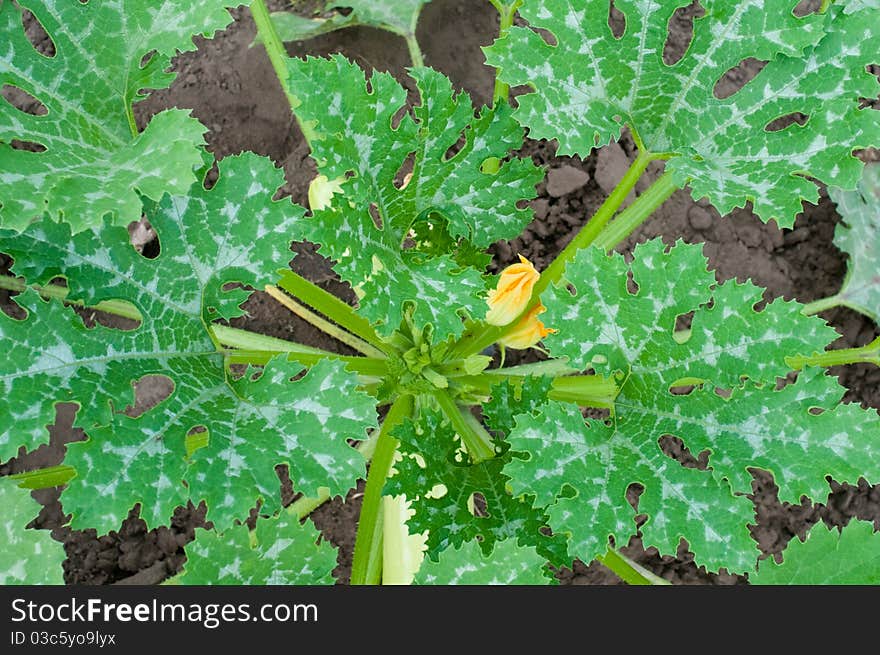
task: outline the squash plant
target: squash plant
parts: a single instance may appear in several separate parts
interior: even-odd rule
[[[274,196],[284,177],[266,158],[245,154],[220,160],[218,182],[208,189],[204,128],[184,110],[167,109],[138,130],[131,103],[172,81],[169,57],[230,22],[225,2],[0,0],[4,37],[0,74],[6,100],[0,108],[0,250],[13,257],[12,275],[0,279],[25,317],[1,314],[0,461],[46,442],[56,403],[74,401],[87,441],[69,444],[64,465],[15,476],[26,489],[65,484],[61,500],[74,528],[115,529],[135,504],[148,525],[161,524],[180,503],[205,501],[212,526],[189,545],[182,583],[329,583],[336,553],[304,518],[312,508],[367,476],[351,574],[352,583],[548,583],[554,567],[599,558],[629,582],[662,582],[616,550],[634,533],[638,514],[644,543],[673,554],[684,539],[700,566],[754,574],[760,553],[749,536],[751,467],[772,472],[782,501],[825,498],[828,480],[880,482],[880,416],[841,401],[844,390],[823,367],[865,361],[880,364],[879,345],[825,352],[837,333],[815,313],[842,303],[877,318],[876,244],[878,176],[852,153],[880,143],[880,115],[864,105],[880,88],[866,67],[876,62],[880,8],[875,0],[827,1],[814,13],[795,15],[795,0],[704,0],[688,50],[672,65],[662,59],[670,19],[686,0],[616,0],[623,33],[611,30],[607,0],[489,0],[500,11],[500,36],[485,54],[497,73],[493,105],[474,112],[469,98],[422,61],[414,29],[424,2],[343,2],[350,11],[280,19],[259,0],[249,4],[259,35],[318,166],[308,209]],[[817,181],[828,185],[846,220],[835,240],[853,256],[842,292],[813,306],[778,299],[762,306],[762,289],[749,282],[717,282],[699,246],[649,241],[624,258],[613,249],[675,191],[685,187],[723,212],[750,204],[760,218],[790,228],[804,201],[818,201]],[[514,154],[525,137],[556,139],[560,154],[584,155],[618,137],[627,128],[640,154],[614,191],[556,259],[540,272],[525,259],[494,277],[486,274],[491,243],[518,235],[533,216],[525,206],[545,172]],[[387,73],[366,73],[344,57],[289,59],[281,42],[357,23],[369,23],[403,36],[409,48],[418,100],[409,106],[405,88]],[[57,582],[60,546],[24,530],[35,509],[10,480],[1,480],[5,582]],[[761,582],[867,582],[872,573],[833,568],[833,553],[877,553],[877,536],[862,524],[791,547],[792,564],[760,566]],[[285,307],[347,346],[331,352],[229,326],[252,289],[263,289]],[[285,267],[291,239],[314,241],[358,297],[354,308]],[[120,411],[133,401],[132,384],[151,376],[165,376],[174,388],[164,401],[138,417]],[[160,236],[160,255],[147,260],[130,247],[126,225],[144,216]],[[767,62],[755,77],[727,98],[715,94],[717,81],[748,57]],[[543,347],[547,360],[512,367],[491,363],[495,343],[503,349]],[[670,435],[709,459],[706,469],[687,468],[661,447]],[[52,52],[36,52],[22,30],[22,12],[30,11],[52,40]],[[665,172],[628,207],[620,208],[651,162],[665,161]],[[301,500],[282,509],[275,466],[285,463]],[[127,319],[126,329],[85,326],[82,307]],[[258,502],[261,514],[252,533],[241,523]],[[774,121],[797,114],[807,118],[776,130]],[[634,508],[626,493],[636,483],[643,489]],[[509,102],[513,85],[526,85],[528,92]]]

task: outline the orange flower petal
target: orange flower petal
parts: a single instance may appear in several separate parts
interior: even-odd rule
[[[499,326],[507,325],[520,315],[527,305],[531,298],[532,292],[540,274],[531,263],[523,256],[519,255],[520,263],[511,265],[504,269],[500,275],[496,288],[490,292],[487,301],[489,308],[485,319],[489,324]]]

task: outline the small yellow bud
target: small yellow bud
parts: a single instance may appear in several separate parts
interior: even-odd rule
[[[511,331],[499,339],[499,344],[508,348],[520,350],[532,347],[549,334],[558,332],[554,329],[546,328],[542,321],[537,316],[547,310],[540,302],[524,316]]]
[[[487,301],[490,308],[486,315],[485,319],[490,325],[501,326],[507,325],[523,312],[531,299],[532,292],[540,274],[528,260],[520,255],[520,263],[509,266],[502,271],[495,289],[490,291]]]
[[[342,184],[345,180],[344,178],[338,178],[331,181],[324,175],[319,175],[310,182],[308,193],[309,206],[312,211],[322,210],[330,207],[334,193],[343,193]]]

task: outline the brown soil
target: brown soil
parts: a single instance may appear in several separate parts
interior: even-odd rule
[[[291,116],[263,49],[251,45],[255,31],[247,9],[238,9],[233,24],[210,41],[200,40],[198,51],[181,55],[176,61],[177,81],[168,89],[154,93],[136,108],[140,123],[168,106],[187,108],[208,127],[208,146],[218,158],[247,149],[268,156],[284,168],[286,183],[281,192],[304,204],[315,169],[308,147]],[[692,201],[686,192],[678,192],[620,248],[627,253],[637,243],[656,236],[705,243],[704,251],[720,280],[749,278],[768,289],[766,296],[810,301],[837,292],[846,269],[846,257],[832,245],[833,229],[839,218],[824,192],[819,205],[806,207],[792,231],[761,223],[747,208],[721,218],[707,203]],[[108,536],[61,527],[66,523],[56,490],[44,490],[34,496],[45,506],[34,525],[53,529],[52,535],[66,544],[65,580],[72,583],[101,584],[120,582],[156,583],[179,570],[185,558],[182,547],[193,538],[195,527],[204,525],[204,508],[178,508],[170,525],[149,530],[134,513]],[[521,153],[551,171],[532,204],[536,217],[519,238],[493,246],[495,271],[524,254],[540,268],[553,258],[604,199],[635,154],[627,137],[585,159],[557,157],[553,143],[527,141]],[[493,41],[498,20],[490,5],[469,0],[435,0],[425,8],[417,31],[427,64],[445,73],[479,105],[490,99],[493,79],[479,48]],[[765,555],[778,554],[794,535],[801,535],[818,520],[842,526],[853,517],[873,521],[880,529],[880,487],[832,485],[825,504],[780,505],[771,476],[756,471],[753,486],[756,518],[752,533]],[[352,28],[303,43],[287,44],[290,55],[344,53],[367,68],[387,70],[409,85],[404,69],[409,63],[404,41],[370,28]],[[339,546],[338,581],[348,580],[362,481],[344,499],[336,498],[313,513],[312,519],[330,541]],[[236,321],[249,329],[333,349],[339,345],[257,293],[246,303],[250,316]],[[741,584],[743,577],[711,574],[697,568],[684,545],[675,558],[644,550],[637,535],[623,551],[658,574],[676,583]],[[49,445],[0,465],[0,475],[61,463],[67,442],[84,438],[81,432],[71,429],[72,407],[60,406]],[[353,303],[351,288],[340,282],[312,244],[294,244],[293,268],[333,293]],[[880,369],[866,365],[841,367],[832,371],[848,389],[846,400],[880,409]],[[835,347],[865,345],[879,333],[876,325],[861,315],[840,308],[822,315],[842,334]],[[618,579],[602,565],[577,563],[558,575],[567,584],[616,584]],[[680,38],[672,40],[665,55],[672,58],[684,50],[692,7],[678,16]],[[750,71],[745,68],[729,84],[743,84]],[[8,294],[3,294],[0,303],[9,308]],[[270,8],[282,9],[286,3],[275,1]],[[2,271],[9,262],[0,258]]]

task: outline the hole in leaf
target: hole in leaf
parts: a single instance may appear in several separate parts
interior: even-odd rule
[[[147,259],[155,259],[161,252],[159,237],[149,222],[143,215],[139,221],[134,221],[128,225],[128,230],[131,244],[137,252]]]
[[[471,512],[475,517],[484,518],[489,516],[487,502],[483,494],[479,492],[472,493],[468,501],[468,506]]]
[[[566,290],[571,294],[569,295],[575,296],[577,295],[577,291],[575,286],[571,283],[567,283],[566,286]]]
[[[641,484],[637,482],[629,484],[625,493],[626,499],[634,511],[638,510],[640,496],[644,493],[645,487]]]
[[[628,269],[627,274],[627,280],[626,284],[627,290],[631,295],[637,295],[639,292],[639,286],[634,279],[632,271]]]
[[[138,418],[164,401],[173,393],[175,386],[172,379],[164,375],[155,375],[151,374],[142,377],[131,383],[134,390],[135,403],[126,407],[122,412],[132,418]]]
[[[673,340],[679,344],[684,344],[690,339],[692,322],[695,312],[691,311],[684,314],[678,315],[675,320],[673,331]]]
[[[209,431],[205,425],[197,425],[189,430],[185,438],[185,447],[187,457],[191,457],[196,451],[209,445]]]
[[[724,73],[716,83],[713,89],[713,95],[718,99],[725,99],[733,95],[747,84],[758,75],[768,62],[749,57],[744,60]]]
[[[397,129],[404,118],[410,111],[410,107],[406,104],[405,104],[397,110],[392,116],[391,121],[391,128],[396,131]]]
[[[668,390],[671,395],[681,396],[689,395],[700,386],[698,384],[688,383],[682,380],[678,380],[671,384]]]
[[[798,371],[791,371],[784,377],[776,377],[775,391],[779,391],[788,386],[797,382],[798,376]]]
[[[732,390],[719,387],[714,387],[714,393],[718,396],[725,399],[729,399],[732,395]]]
[[[157,53],[155,49],[150,51],[143,55],[140,61],[139,65],[140,69],[144,69],[150,62]]]
[[[578,493],[576,489],[570,484],[564,483],[560,491],[559,496],[561,498],[573,498],[577,497]]]
[[[296,374],[292,377],[290,378],[290,382],[296,382],[300,380],[307,375],[308,371],[307,367],[302,369]]]
[[[667,456],[677,461],[686,468],[695,468],[701,470],[707,470],[708,466],[709,450],[703,450],[696,458],[680,438],[668,434],[661,436],[658,440],[658,444],[662,452]]]
[[[30,141],[24,141],[17,139],[11,139],[10,144],[12,149],[25,151],[39,153],[44,152],[48,149],[42,144]]]
[[[128,300],[122,299],[104,298],[99,303],[107,303],[109,311],[103,311],[97,306],[83,306],[79,304],[70,304],[87,329],[93,329],[97,325],[122,331],[130,331],[138,329],[142,325],[143,318],[138,308]],[[67,279],[59,275],[50,280],[48,284],[56,287],[69,288]],[[69,300],[79,300],[75,296]]]
[[[34,96],[19,87],[8,84],[4,84],[0,90],[0,95],[12,106],[16,109],[24,113],[34,116],[43,116],[48,114],[48,110],[46,106]]]
[[[56,47],[50,35],[36,16],[29,10],[23,8],[22,15],[22,24],[24,28],[25,36],[34,48],[39,54],[48,58],[53,58],[56,54]]]
[[[695,19],[705,16],[705,9],[695,0],[690,5],[677,8],[670,19],[667,26],[668,31],[663,53],[663,60],[666,65],[672,66],[679,62],[687,52],[693,40]]]
[[[621,39],[625,33],[626,29],[626,16],[617,8],[616,8],[614,0],[609,0],[608,25],[615,39]]]
[[[26,320],[28,313],[14,301],[14,297],[19,293],[0,288],[0,310],[14,320]],[[11,274],[9,269],[13,266],[14,260],[10,257],[0,252],[0,274],[5,277],[16,278]],[[26,280],[19,278],[22,283]]]
[[[87,328],[92,328],[96,323],[104,327],[124,331],[132,331],[137,329],[141,326],[143,318],[137,307],[128,300],[120,299],[107,299],[103,302],[110,303],[115,306],[116,312],[112,313],[101,311],[95,308],[74,306],[75,310],[80,316]],[[119,316],[117,311],[124,311],[127,315]]]
[[[801,18],[814,13],[818,13],[821,7],[821,0],[800,0],[797,6],[793,9],[792,13],[797,17]]]
[[[823,414],[825,411],[825,409],[820,407],[810,407],[808,411],[811,415],[815,415],[817,416]]]
[[[448,492],[448,488],[443,484],[438,483],[431,488],[426,494],[427,498],[435,499],[439,499],[444,497]]]
[[[218,161],[215,159],[212,163],[211,167],[207,171],[203,180],[203,187],[207,190],[211,190],[216,184],[219,178],[219,168]]]
[[[781,116],[767,123],[764,129],[767,132],[776,132],[781,131],[793,125],[804,126],[809,119],[809,116],[800,112],[791,112],[791,113]]]
[[[461,131],[457,141],[448,148],[443,157],[443,161],[446,162],[454,158],[463,148],[467,142],[467,136],[466,132],[467,128],[463,128]]]
[[[398,190],[404,189],[410,182],[414,168],[416,152],[414,151],[409,153],[395,175],[393,183]]]
[[[593,420],[600,421],[609,425],[610,423],[610,410],[606,408],[597,408],[585,406],[579,406],[580,413],[585,420]]]
[[[377,230],[383,230],[383,222],[376,203],[371,203],[369,207],[369,213],[373,223]]]
[[[498,157],[490,157],[481,162],[480,169],[481,173],[489,175],[496,175],[501,168],[502,162]]]
[[[545,28],[529,26],[530,29],[541,37],[542,40],[548,45],[555,48],[558,44],[558,40],[554,34]]]

